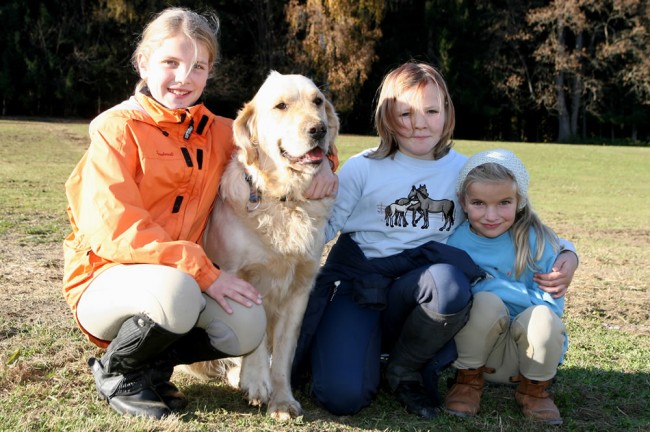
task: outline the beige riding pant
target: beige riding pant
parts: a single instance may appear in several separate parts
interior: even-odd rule
[[[497,295],[489,292],[475,293],[468,323],[455,337],[458,353],[454,366],[459,369],[478,368],[484,366],[496,369],[492,374],[483,373],[485,380],[500,383],[510,383],[510,378],[520,374],[531,380],[545,381],[555,377],[563,352],[566,330],[560,318],[549,308],[542,305],[529,307],[511,321],[507,307]]]
[[[143,313],[166,330],[178,334],[185,334],[195,327],[203,328],[209,336],[213,347],[224,353],[234,356],[246,354],[256,348],[263,338],[266,328],[266,316],[262,305],[255,305],[249,308],[233,301],[229,302],[233,310],[232,314],[226,313],[218,303],[202,292],[194,279],[186,273],[168,266],[149,264],[133,264],[129,265],[117,265],[106,270],[95,278],[83,294],[78,304],[77,315],[80,324],[95,337],[104,340],[113,340],[126,318]]]

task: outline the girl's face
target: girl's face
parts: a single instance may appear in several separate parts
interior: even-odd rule
[[[198,55],[195,59],[194,46],[189,38],[183,35],[179,35],[166,39],[154,50],[148,58],[141,54],[138,58],[138,64],[141,78],[145,80],[153,98],[166,107],[171,109],[186,108],[195,104],[200,97],[205,87],[209,75],[210,67],[208,52],[203,44],[198,43]]]
[[[394,114],[399,126],[396,131],[396,140],[400,151],[408,156],[419,159],[433,160],[433,150],[440,141],[444,129],[446,113],[445,114],[444,98],[436,84],[429,81],[424,88],[420,90],[416,87],[408,90],[397,98],[394,107]]]
[[[490,238],[498,237],[512,227],[515,221],[517,209],[517,189],[515,181],[504,181],[500,182],[473,182],[468,187],[461,205],[466,213],[473,232],[480,236]]]

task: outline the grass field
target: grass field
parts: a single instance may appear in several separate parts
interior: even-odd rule
[[[179,373],[173,379],[191,400],[187,410],[162,421],[120,417],[97,398],[86,358],[102,353],[81,336],[61,295],[62,259],[61,242],[68,230],[63,183],[87,145],[86,124],[55,122],[0,120],[0,431],[277,431],[526,431],[549,430],[584,431],[650,431],[650,148],[479,142],[458,141],[455,148],[465,155],[496,146],[514,150],[528,167],[531,175],[530,193],[533,204],[546,223],[575,243],[580,255],[580,267],[568,292],[566,320],[571,344],[553,390],[564,419],[562,427],[543,427],[523,419],[514,402],[512,387],[490,386],[485,391],[480,416],[465,421],[444,415],[433,421],[423,421],[406,414],[387,394],[381,393],[372,405],[353,417],[335,417],[317,407],[303,394],[296,395],[305,409],[304,416],[284,425],[267,418],[261,410],[248,406],[239,393],[218,382],[203,382]],[[338,141],[342,159],[376,143],[375,138],[344,135]]]

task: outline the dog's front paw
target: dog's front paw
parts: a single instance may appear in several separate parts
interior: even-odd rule
[[[261,406],[268,403],[271,397],[273,387],[270,374],[269,359],[269,355],[258,347],[253,353],[243,358],[240,372],[239,387],[244,393],[250,404],[254,406]],[[266,343],[263,340],[262,344]]]
[[[291,399],[279,400],[273,399],[269,402],[268,409],[268,414],[276,420],[281,421],[287,421],[291,419],[299,416],[302,414],[302,410],[301,406],[299,402],[292,398]]]
[[[268,403],[271,397],[272,387],[270,379],[267,380],[263,379],[251,380],[245,379],[248,377],[242,376],[240,379],[239,385],[250,405],[257,406],[261,406]]]

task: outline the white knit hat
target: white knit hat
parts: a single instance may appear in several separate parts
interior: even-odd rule
[[[460,195],[463,184],[470,171],[479,166],[486,163],[494,163],[502,166],[508,169],[514,176],[521,199],[518,205],[518,210],[522,209],[526,206],[528,199],[528,195],[529,175],[524,165],[521,161],[513,152],[503,149],[494,149],[477,153],[469,158],[461,170],[458,178],[456,192]]]

